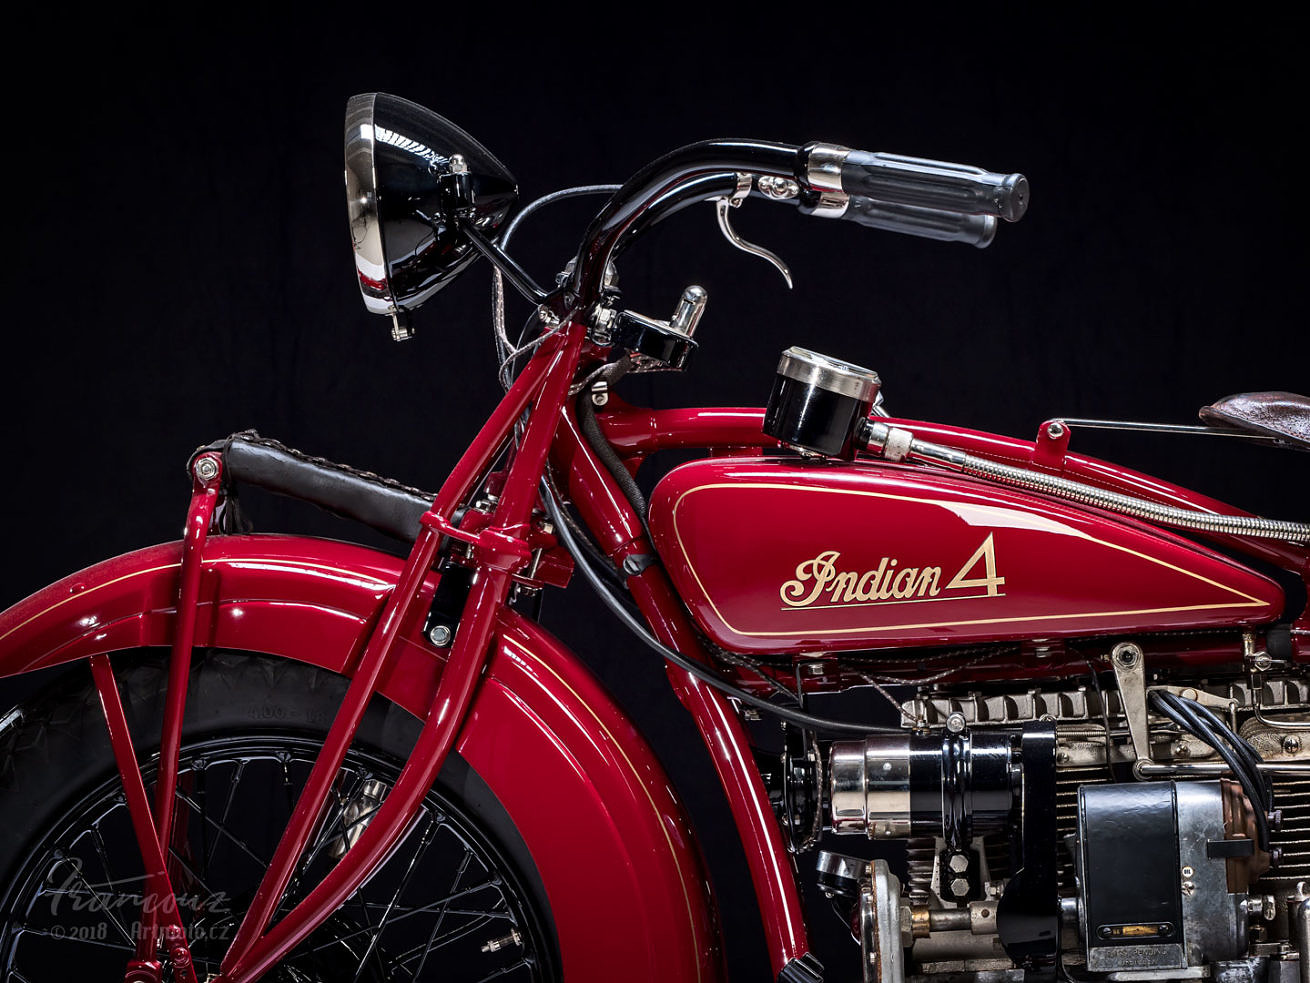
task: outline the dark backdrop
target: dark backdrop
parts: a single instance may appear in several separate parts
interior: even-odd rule
[[[713,24],[703,8],[693,12],[625,12],[621,24],[560,10],[558,24],[517,24],[491,4],[446,6],[431,20],[377,8],[341,21],[239,16],[201,27],[141,19],[18,26],[9,41],[39,57],[11,81],[6,137],[8,350],[0,366],[0,412],[5,434],[3,604],[96,559],[178,535],[188,496],[183,464],[195,445],[248,426],[308,450],[435,488],[495,400],[486,267],[476,267],[417,314],[418,339],[395,346],[382,319],[365,315],[354,284],[342,195],[340,144],[344,101],[356,91],[386,89],[432,107],[473,132],[517,174],[525,200],[567,184],[620,180],[665,149],[715,135],[828,141],[1026,172],[1034,189],[1031,213],[986,250],[900,238],[751,201],[736,218],[742,235],[774,248],[792,264],[797,289],[719,239],[709,205],[679,214],[628,255],[621,272],[629,305],[665,317],[685,283],[701,282],[711,294],[699,352],[685,377],[632,380],[624,392],[634,402],[760,404],[780,350],[795,342],[877,368],[894,413],[1027,436],[1052,413],[1189,422],[1199,406],[1233,391],[1310,388],[1310,343],[1304,322],[1307,206],[1302,136],[1307,75],[1302,21],[1144,22],[1140,13],[1089,11],[1035,24],[977,6],[916,23],[890,21],[875,8],[757,13]],[[733,967],[743,976],[764,966],[743,862],[701,745],[648,655],[623,638],[580,586],[547,601],[547,621],[579,649],[651,734],[694,812],[718,886]],[[1304,519],[1310,457],[1209,439],[1078,434],[1074,448],[1114,458],[1268,514]],[[563,205],[524,226],[519,257],[544,280],[569,257],[592,206]],[[257,526],[356,538],[354,528],[283,502],[256,500]],[[20,697],[23,683],[6,682],[0,697]]]

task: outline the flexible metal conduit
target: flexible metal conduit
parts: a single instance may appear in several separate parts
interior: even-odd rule
[[[909,460],[936,465],[966,474],[1110,510],[1160,524],[1212,533],[1301,541],[1310,540],[1310,524],[1248,516],[1239,516],[1201,512],[1152,502],[1046,473],[999,463],[952,448],[917,439],[911,432],[880,422],[870,422],[865,429],[865,439],[870,449],[893,461]]]

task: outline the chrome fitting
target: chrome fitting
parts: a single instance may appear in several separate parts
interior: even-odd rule
[[[206,455],[201,457],[195,462],[194,469],[194,474],[197,479],[203,482],[207,482],[213,480],[219,474],[219,466],[216,460],[211,457]]]
[[[843,192],[841,177],[841,168],[846,158],[851,152],[849,148],[821,143],[812,143],[806,147],[806,181],[813,190],[820,192]]]
[[[756,187],[762,194],[771,199],[778,200],[788,200],[798,197],[800,193],[800,186],[797,182],[780,176],[770,175],[759,175],[756,180]]]
[[[811,213],[820,217],[839,218],[844,215],[849,204],[849,195],[842,189],[841,174],[842,165],[851,151],[846,147],[816,143],[806,147],[806,183],[817,195],[817,200],[810,209]]]

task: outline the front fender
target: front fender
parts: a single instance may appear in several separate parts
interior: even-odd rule
[[[724,977],[713,900],[689,821],[652,749],[583,664],[540,626],[505,608],[497,644],[456,748],[496,794],[531,852],[552,907],[565,975],[571,980],[712,980]],[[195,645],[273,654],[350,676],[386,597],[400,576],[401,560],[359,546],[292,536],[211,536],[205,548]],[[173,542],[103,561],[40,591],[0,614],[0,677],[119,650],[171,643],[182,544]],[[425,717],[444,663],[443,653],[427,644],[418,622],[405,626],[378,690],[418,717]],[[429,598],[438,578],[431,574],[422,589]]]

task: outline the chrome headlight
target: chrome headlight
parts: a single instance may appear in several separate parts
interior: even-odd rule
[[[386,93],[366,93],[352,97],[347,104],[345,135],[345,174],[350,226],[359,284],[368,311],[394,317],[393,337],[408,337],[402,315],[417,308],[465,269],[477,254],[462,226],[469,222],[490,239],[517,204],[517,185],[509,171],[472,137],[447,120],[414,103]]]

